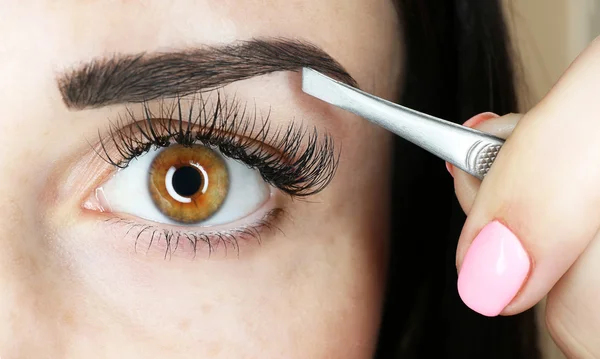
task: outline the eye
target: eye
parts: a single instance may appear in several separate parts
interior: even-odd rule
[[[160,223],[210,226],[229,223],[245,217],[257,210],[270,197],[270,188],[257,171],[237,161],[226,158],[216,150],[202,145],[183,146],[179,145],[172,145],[162,149],[152,150],[132,160],[126,168],[119,171],[99,189],[106,203],[112,212],[124,213]]]

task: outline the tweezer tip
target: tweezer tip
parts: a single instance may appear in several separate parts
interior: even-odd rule
[[[307,67],[302,67],[302,75],[304,76],[311,73],[317,73],[319,72],[311,68]]]
[[[317,72],[317,71],[307,67],[303,67],[302,70],[302,88],[305,93],[307,88],[308,89],[310,79],[313,78],[315,74],[321,74]]]
[[[313,95],[317,89],[321,89],[326,84],[336,83],[332,79],[325,75],[311,68],[303,67],[302,70],[302,90],[306,93]]]
[[[335,105],[340,105],[340,84],[335,80],[313,69],[304,67],[302,70],[302,91],[307,94],[328,103]]]

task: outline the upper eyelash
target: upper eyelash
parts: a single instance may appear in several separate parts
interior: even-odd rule
[[[160,102],[158,117],[153,114],[147,102],[143,102],[144,121],[140,122],[128,107],[126,122],[121,118],[115,123],[110,123],[108,140],[99,135],[101,152],[95,151],[107,162],[119,168],[126,168],[131,161],[152,149],[166,147],[174,143],[189,146],[200,143],[207,146],[216,147],[225,156],[242,162],[258,171],[266,182],[293,196],[310,196],[323,190],[333,178],[339,162],[339,152],[336,154],[332,137],[327,134],[320,136],[315,128],[311,131],[291,122],[285,129],[270,127],[269,115],[260,124],[255,110],[252,114],[247,114],[247,108],[236,101],[224,101],[218,91],[215,104],[208,108],[208,101],[200,97],[190,101],[190,109],[184,113],[180,97],[171,107]],[[111,156],[105,143],[112,142],[120,158],[116,159]],[[266,149],[260,143],[275,149],[280,153]],[[194,106],[198,106],[198,113],[194,115]]]

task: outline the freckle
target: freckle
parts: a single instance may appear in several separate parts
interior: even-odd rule
[[[212,306],[208,304],[205,304],[201,306],[202,313],[206,315],[210,313],[212,310]]]
[[[19,185],[22,186],[27,185],[30,181],[30,174],[25,174],[21,176],[20,175],[19,181]]]
[[[61,318],[61,322],[66,326],[73,327],[75,320],[74,316],[72,311],[68,310],[67,310],[62,314]]]
[[[207,353],[209,356],[210,357],[216,357],[222,350],[221,346],[219,343],[215,342],[210,342],[212,343],[207,344]]]
[[[191,324],[190,320],[186,319],[185,319],[181,321],[179,325],[179,328],[181,332],[185,332],[189,330]]]

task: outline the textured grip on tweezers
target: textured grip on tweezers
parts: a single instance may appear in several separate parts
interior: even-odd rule
[[[473,145],[468,157],[468,165],[474,174],[482,180],[487,174],[492,165],[496,158],[502,146],[501,144],[491,143],[486,143],[479,141]]]

